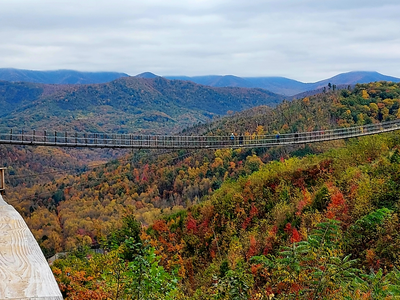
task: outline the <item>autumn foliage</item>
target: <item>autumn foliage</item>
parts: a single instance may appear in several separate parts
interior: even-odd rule
[[[66,249],[74,253],[76,257],[58,261],[53,269],[62,289],[70,299],[104,297],[108,299],[128,299],[139,279],[137,268],[147,266],[149,277],[168,290],[170,299],[393,299],[399,292],[400,223],[399,219],[400,183],[399,135],[396,132],[350,140],[295,147],[289,150],[281,148],[265,150],[227,149],[213,151],[169,153],[155,157],[141,152],[126,161],[116,161],[78,176],[67,176],[30,189],[38,196],[44,189],[48,196],[19,204],[39,243],[50,252]],[[288,103],[284,102],[276,110],[262,109],[263,113],[251,118],[243,114],[218,121],[211,126],[217,135],[229,132],[234,124],[243,126],[244,135],[255,136],[265,133],[310,130],[391,120],[400,117],[400,86],[392,83],[372,83]],[[140,243],[131,241],[132,230],[121,231],[126,216],[134,218],[140,233]],[[106,248],[108,253],[93,256],[81,249]],[[191,129],[200,132],[205,129],[200,125]]]

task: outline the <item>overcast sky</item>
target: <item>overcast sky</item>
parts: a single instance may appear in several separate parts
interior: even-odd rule
[[[71,69],[83,71],[117,71],[134,75],[147,71],[162,75],[189,75],[230,74],[243,77],[258,76],[283,76],[306,82],[312,82],[330,77],[339,73],[355,70],[372,70],[400,78],[400,0],[242,0],[46,0],[0,0],[0,68],[7,67],[40,70]]]

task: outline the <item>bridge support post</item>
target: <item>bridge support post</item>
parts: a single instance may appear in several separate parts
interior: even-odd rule
[[[2,167],[1,169],[0,167],[0,194],[3,195],[4,195],[5,189],[5,172],[6,168]]]

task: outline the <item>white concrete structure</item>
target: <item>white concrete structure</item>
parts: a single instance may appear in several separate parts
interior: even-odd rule
[[[17,211],[3,200],[2,196],[0,196],[0,299],[14,299],[23,300],[27,299],[44,300],[62,300],[63,298],[55,279],[47,262],[39,246],[31,232],[22,218]]]

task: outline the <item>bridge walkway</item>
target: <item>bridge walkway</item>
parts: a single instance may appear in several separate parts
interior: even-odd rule
[[[90,133],[25,130],[19,130],[11,129],[8,131],[0,131],[0,144],[28,145],[45,146],[70,147],[105,148],[157,149],[200,149],[245,148],[259,148],[300,144],[328,141],[357,137],[388,132],[400,129],[400,119],[396,120],[372,124],[327,130],[304,132],[300,132],[276,135],[249,136],[237,137],[233,139],[229,136],[207,136],[163,135],[145,135],[123,134]]]

